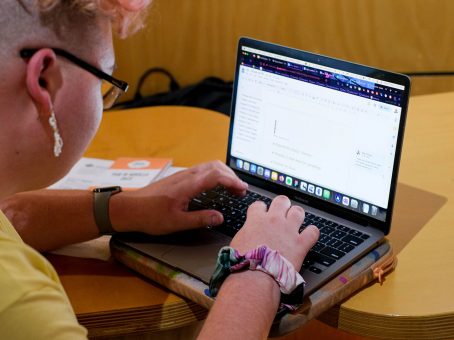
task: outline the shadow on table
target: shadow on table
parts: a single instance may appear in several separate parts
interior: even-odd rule
[[[387,237],[389,238],[395,254],[398,254],[428,222],[440,209],[447,201],[447,198],[433,193],[404,184],[398,183],[392,224],[390,233]]]
[[[447,198],[436,194],[401,183],[398,183],[392,224],[390,233],[387,237],[390,241],[394,253],[397,255],[435,215],[447,201]],[[336,328],[338,327],[338,321],[341,302],[327,311],[320,315],[317,319],[330,326]],[[370,286],[376,284],[375,280],[360,289],[356,294]],[[358,339],[369,339],[363,338],[358,336]]]

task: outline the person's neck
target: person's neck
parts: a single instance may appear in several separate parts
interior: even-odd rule
[[[2,192],[0,192],[0,202],[4,200],[5,198],[9,196],[10,195],[5,194]]]
[[[0,184],[0,202],[7,198],[7,197],[11,196],[16,193],[16,192],[7,186],[2,186],[4,185]]]

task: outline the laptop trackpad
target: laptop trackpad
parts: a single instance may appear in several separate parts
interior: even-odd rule
[[[166,251],[161,257],[164,262],[169,264],[202,280],[203,282],[208,283],[216,265],[217,255],[221,247],[229,244],[231,239],[228,237],[213,231],[205,229],[200,229],[186,234],[185,241],[179,240],[173,244],[170,250]]]

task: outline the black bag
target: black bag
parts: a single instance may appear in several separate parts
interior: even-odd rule
[[[230,111],[232,96],[233,82],[226,82],[219,78],[215,77],[208,77],[195,84],[184,87],[181,87],[172,74],[168,71],[162,68],[153,68],[146,71],[140,78],[138,83],[136,92],[132,100],[116,104],[115,109],[125,109],[149,106],[168,105],[179,105],[201,107],[217,111],[230,116]],[[169,80],[169,91],[155,94],[144,97],[141,92],[142,86],[149,76],[155,74],[164,74]]]

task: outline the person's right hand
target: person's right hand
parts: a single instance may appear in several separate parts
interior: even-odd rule
[[[290,200],[285,196],[278,196],[272,202],[268,210],[265,204],[260,201],[254,203],[249,207],[245,224],[235,236],[231,243],[231,247],[237,250],[242,256],[248,251],[261,245],[265,245],[272,249],[277,251],[294,265],[295,270],[299,271],[308,252],[314,245],[318,239],[319,235],[319,229],[312,225],[305,228],[300,235],[299,229],[304,220],[305,213],[303,208],[295,205],[291,206]]]
[[[189,168],[150,184],[142,189],[134,191],[126,191],[111,197],[110,204],[110,216],[114,230],[121,232],[130,231],[138,231],[156,235],[160,235],[207,226],[215,226],[223,223],[223,215],[218,211],[211,209],[192,211],[188,211],[188,207],[191,200],[202,192],[214,188],[219,185],[223,186],[233,194],[240,196],[244,196],[248,187],[247,183],[243,182],[232,170],[220,161],[213,161]]]

